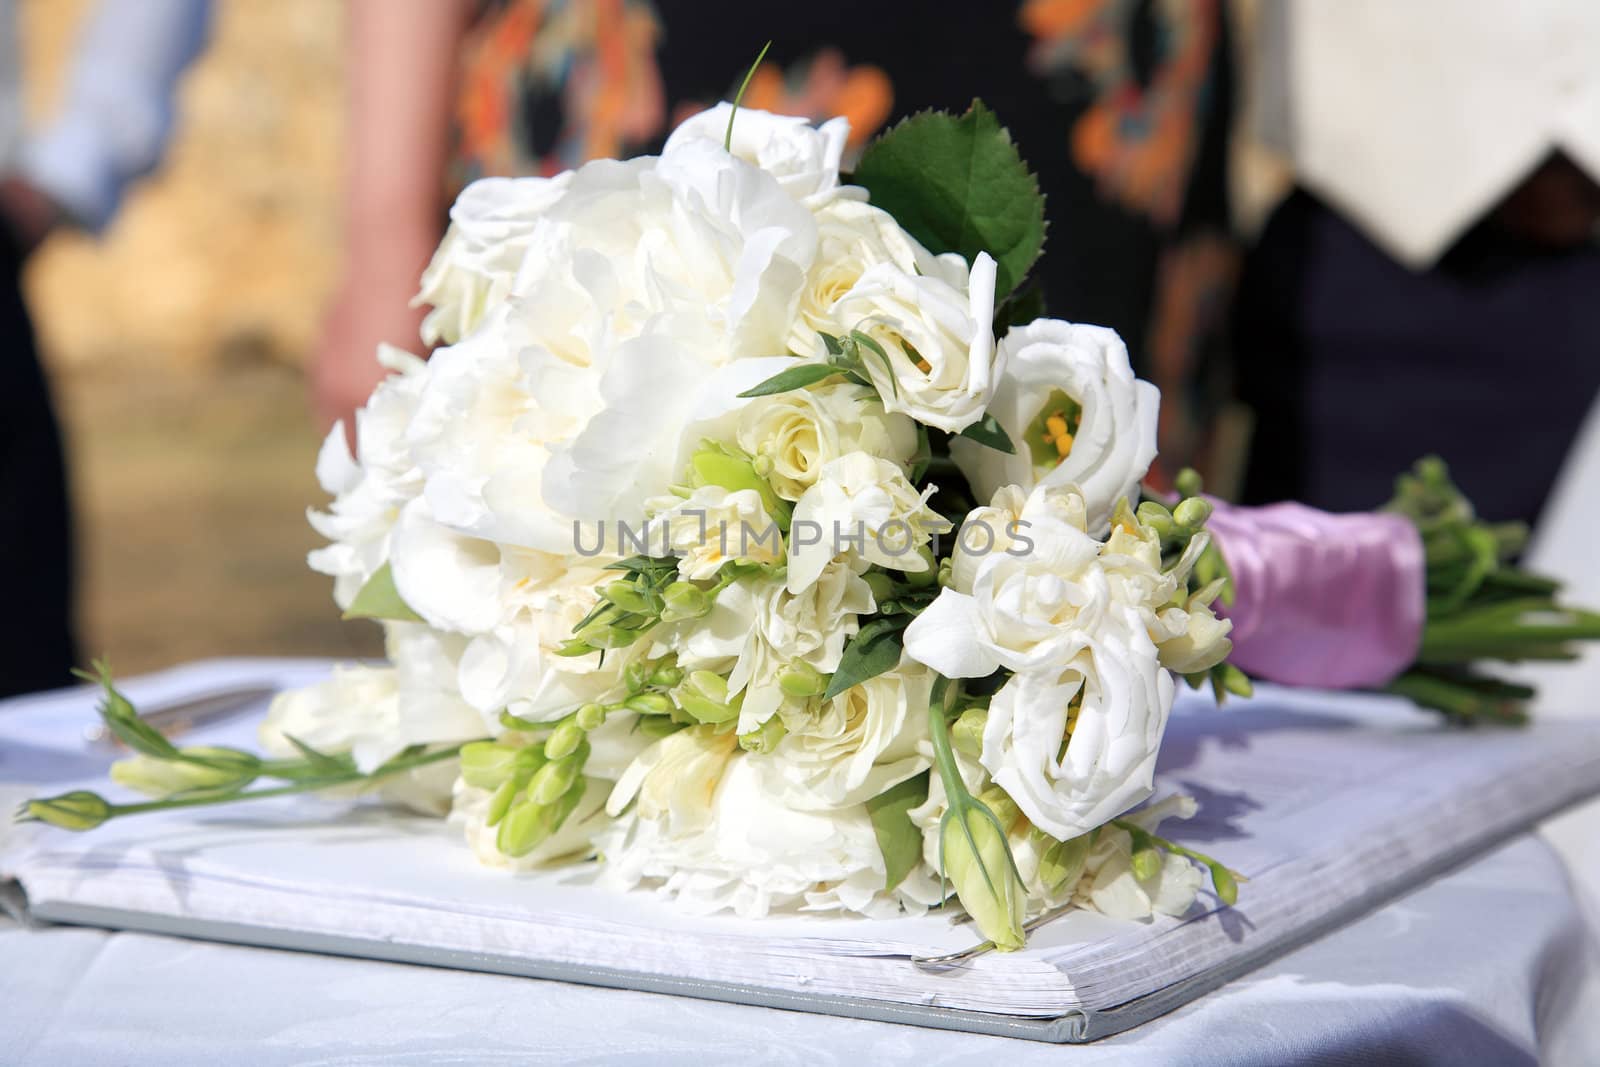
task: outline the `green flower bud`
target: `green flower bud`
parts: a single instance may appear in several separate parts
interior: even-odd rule
[[[587,732],[597,729],[604,723],[607,713],[603,705],[596,703],[588,703],[579,708],[575,715],[575,720],[579,728]]]
[[[779,497],[762,474],[758,473],[755,460],[735,447],[705,440],[702,448],[691,457],[692,480],[696,486],[715,485],[731,491],[750,489],[759,492],[768,515],[785,528],[791,513],[791,505]]]
[[[683,728],[683,724],[678,723],[668,716],[647,716],[638,721],[638,731],[651,739],[659,739],[670,735]]]
[[[1240,669],[1230,663],[1222,663],[1213,668],[1214,676],[1219,680],[1226,691],[1240,697],[1250,697],[1253,692],[1253,686],[1249,677]]]
[[[1200,497],[1190,497],[1181,501],[1173,511],[1173,517],[1179,526],[1191,531],[1202,528],[1214,509],[1210,502]]]
[[[829,681],[829,676],[823,674],[814,667],[803,661],[794,661],[782,668],[777,675],[779,687],[788,696],[801,699],[819,696],[825,692]]]
[[[519,768],[519,759],[524,749],[489,741],[479,741],[463,745],[460,751],[460,772],[467,785],[477,788],[494,790],[514,775]]]
[[[682,669],[673,664],[663,663],[652,669],[648,680],[650,685],[665,688],[671,688],[681,683],[685,673]]]
[[[580,639],[573,638],[564,640],[555,651],[556,655],[564,657],[579,657],[592,654],[599,649]]]
[[[1238,896],[1238,887],[1236,878],[1232,871],[1220,864],[1214,862],[1209,867],[1214,889],[1218,897],[1225,905],[1232,906],[1236,904]]]
[[[1142,880],[1151,880],[1159,877],[1163,864],[1162,854],[1153,844],[1145,847],[1137,848],[1133,851],[1131,859],[1132,870],[1136,877]]]
[[[493,827],[502,820],[514,800],[520,793],[527,781],[526,777],[520,775],[503,781],[491,797],[486,812],[486,825]]]
[[[643,615],[653,615],[657,611],[650,597],[633,582],[626,580],[616,580],[603,587],[602,595],[606,600],[625,611]]]
[[[1139,523],[1155,532],[1164,542],[1176,539],[1177,529],[1172,514],[1165,506],[1155,501],[1144,501],[1137,507],[1136,516]]]
[[[991,785],[979,795],[978,800],[994,814],[1002,830],[1009,832],[1021,817],[1020,808],[1005,790],[996,785]]]
[[[253,755],[235,750],[200,746],[181,749],[181,753],[207,761],[202,763],[179,760],[166,760],[140,755],[114,763],[109,776],[118,784],[155,798],[163,798],[187,791],[248,785],[257,775],[260,763]]]
[[[1011,858],[1008,842],[995,817],[981,802],[969,801],[966,805],[946,812],[941,829],[941,856],[944,872],[953,884],[962,905],[973,918],[981,932],[1001,951],[1012,951],[1023,947],[1025,937],[1022,927],[1025,893]]]
[[[742,693],[730,701],[727,680],[711,671],[697,670],[690,673],[680,685],[673,690],[672,697],[676,704],[695,721],[703,723],[723,723],[737,718],[742,701]]]
[[[1048,893],[1054,895],[1069,889],[1082,877],[1092,843],[1090,834],[1083,834],[1065,841],[1056,841],[1043,851],[1039,865],[1039,877]]]
[[[751,467],[755,474],[762,479],[769,477],[773,469],[773,462],[770,456],[759,453],[751,457]]]
[[[634,693],[643,689],[648,679],[649,668],[643,661],[635,661],[627,665],[623,673],[623,682],[628,692]]]
[[[754,730],[738,735],[738,742],[741,748],[751,753],[771,753],[787,733],[787,729],[780,715],[774,714]]]
[[[96,828],[112,816],[109,803],[91,791],[74,791],[51,798],[29,800],[23,805],[21,817],[26,820],[41,821],[58,828],[75,831],[84,831]]]
[[[653,692],[646,692],[630,696],[624,703],[624,708],[643,715],[669,715],[673,709],[673,701],[664,694]]]
[[[553,761],[560,761],[574,753],[584,741],[585,732],[574,718],[568,718],[559,723],[544,743],[544,753],[547,759]]]
[[[1197,471],[1192,468],[1185,468],[1176,475],[1174,486],[1181,498],[1197,497],[1203,492],[1203,485],[1201,477]]]
[[[571,755],[549,762],[535,773],[525,793],[528,800],[539,805],[552,804],[568,791],[578,779],[589,754],[586,742]]]
[[[948,558],[944,558],[940,563],[938,571],[937,584],[942,588],[951,586],[953,579],[953,566],[952,561]]]
[[[988,716],[988,709],[983,707],[971,707],[964,710],[951,729],[951,742],[956,749],[975,758],[981,753],[983,736]]]
[[[587,646],[590,651],[627,647],[636,641],[640,635],[639,631],[626,629],[615,625],[605,619],[597,619],[581,628],[575,633],[575,639]]]
[[[662,594],[664,605],[661,616],[663,622],[671,622],[702,617],[710,612],[712,605],[712,599],[708,593],[687,581],[677,581],[668,585]]]

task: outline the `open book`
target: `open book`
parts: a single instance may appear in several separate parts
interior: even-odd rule
[[[1182,791],[1201,801],[1197,819],[1166,824],[1163,833],[1217,857],[1248,877],[1232,910],[1204,894],[1187,916],[1132,923],[1075,911],[1035,928],[1023,952],[982,954],[955,968],[923,970],[911,959],[963,950],[979,939],[972,927],[939,913],[891,921],[793,914],[756,921],[690,915],[647,893],[622,894],[594,887],[593,863],[520,876],[480,867],[450,825],[364,804],[303,797],[129,819],[81,837],[30,825],[0,838],[0,879],[15,879],[34,918],[583,982],[1056,1041],[1091,1040],[1161,1014],[1284,951],[1330,930],[1582,797],[1600,792],[1600,724],[1555,723],[1524,729],[1454,731],[1390,698],[1263,690],[1257,698],[1220,709],[1186,693],[1174,713],[1158,776],[1158,794]],[[53,722],[88,723],[94,698],[86,693],[54,698],[71,704]],[[243,743],[255,722],[248,717],[202,740]]]

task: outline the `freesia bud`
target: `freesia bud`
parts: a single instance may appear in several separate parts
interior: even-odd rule
[[[946,812],[941,830],[941,853],[943,869],[953,884],[962,905],[973,918],[981,932],[1001,951],[1012,951],[1023,947],[1025,937],[1022,927],[1025,893],[1010,855],[1008,842],[993,813],[977,801],[969,801],[962,809]]]
[[[526,791],[526,798],[535,804],[544,805],[554,803],[569,790],[578,779],[589,754],[587,743],[569,756],[549,762],[534,775]]]
[[[1221,864],[1213,863],[1209,867],[1214,889],[1218,897],[1225,905],[1232,906],[1236,904],[1238,896],[1238,885],[1233,872]]]
[[[207,762],[159,759],[141,755],[114,763],[109,774],[112,780],[126,787],[155,798],[163,798],[192,790],[248,785],[257,775],[260,763],[253,755],[235,750],[200,746],[181,749],[181,753]]]
[[[742,693],[730,701],[726,679],[710,671],[698,670],[691,672],[680,685],[673,690],[673,699],[682,710],[699,723],[723,723],[737,718],[742,702]]]
[[[635,583],[625,580],[618,580],[610,583],[604,587],[602,594],[605,599],[625,611],[646,615],[655,614],[655,608],[650,599]]]
[[[781,717],[776,713],[754,730],[739,735],[738,740],[740,747],[746,751],[754,753],[771,753],[787,733],[787,729]]]
[[[1139,523],[1155,532],[1164,541],[1174,539],[1177,533],[1172,513],[1159,502],[1147,500],[1139,504],[1135,514]]]
[[[588,703],[579,708],[575,716],[575,720],[579,728],[587,732],[597,729],[604,723],[607,714],[604,706],[597,703]]]
[[[1186,498],[1199,496],[1203,490],[1203,484],[1200,474],[1192,468],[1185,468],[1179,472],[1174,481],[1174,487],[1180,496]]]
[[[981,753],[983,734],[987,723],[988,709],[981,707],[970,707],[964,711],[951,728],[951,740],[955,748],[975,758]]]
[[[778,685],[786,695],[799,699],[819,696],[827,689],[828,677],[806,662],[797,660],[783,667],[777,674]]]
[[[1160,851],[1154,846],[1141,847],[1132,852],[1131,863],[1133,872],[1137,878],[1147,881],[1157,878],[1161,872],[1163,861]]]
[[[1173,517],[1179,526],[1191,531],[1200,529],[1210,517],[1213,507],[1210,502],[1200,497],[1192,497],[1182,500],[1173,511]]]
[[[518,748],[489,741],[481,741],[464,744],[460,751],[460,772],[467,785],[482,789],[496,789],[519,770],[518,758],[523,750]]]
[[[1068,889],[1076,883],[1082,876],[1091,847],[1091,835],[1083,834],[1065,841],[1055,841],[1046,848],[1041,856],[1039,866],[1039,878],[1048,893],[1054,895]]]
[[[655,667],[650,674],[648,680],[650,685],[666,688],[671,688],[681,683],[684,676],[684,671],[675,665],[664,663]]]
[[[573,717],[559,723],[544,743],[544,754],[548,760],[556,761],[561,760],[575,752],[584,741],[585,731]]]
[[[626,688],[630,693],[637,692],[644,688],[648,678],[648,667],[644,662],[637,661],[627,664],[623,674],[623,680]]]
[[[938,580],[940,561],[936,558],[928,545],[918,546],[917,553],[925,565],[924,569],[915,571],[908,571],[905,576],[906,583],[913,588],[921,589],[930,587],[936,584]]]
[[[664,694],[652,692],[646,692],[633,695],[624,702],[624,707],[642,715],[669,715],[673,709],[673,701]]]
[[[705,591],[686,581],[677,581],[668,585],[662,594],[664,605],[661,616],[663,622],[672,622],[681,620],[699,618],[709,613],[712,606],[711,598]]]
[[[895,582],[887,572],[874,570],[862,577],[872,592],[875,602],[880,605],[894,597],[895,593]]]
[[[27,820],[41,821],[58,828],[75,831],[84,831],[96,828],[112,816],[109,803],[91,791],[75,791],[50,798],[30,800],[22,808],[21,817]]]

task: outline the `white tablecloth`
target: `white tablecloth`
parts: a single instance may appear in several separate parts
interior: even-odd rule
[[[83,929],[25,929],[0,918],[0,1060],[11,1064],[291,1063],[535,1061],[745,1063],[939,1063],[991,1059],[1007,1062],[1246,1064],[1349,1062],[1586,1064],[1600,1056],[1600,951],[1560,858],[1538,837],[1519,839],[1369,916],[1151,1024],[1093,1045],[1072,1048],[566,984]],[[76,739],[82,721],[42,727],[37,715],[13,715],[0,703],[0,781],[65,781],[93,773],[96,761]],[[261,669],[243,661],[235,668],[245,677]]]

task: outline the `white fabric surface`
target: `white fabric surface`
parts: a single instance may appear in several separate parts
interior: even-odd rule
[[[67,928],[23,930],[0,918],[0,1030],[8,1039],[2,1059],[18,1063],[323,1062],[553,1061],[796,1062],[949,1062],[994,1055],[1019,1064],[1072,1054],[1089,1063],[1289,1063],[1378,1053],[1415,1062],[1585,1063],[1600,1044],[1600,959],[1558,862],[1538,839],[1526,837],[1152,1024],[1087,1047],[1068,1050],[1032,1043],[549,982]],[[65,781],[95,773],[109,756],[84,749],[79,722],[6,728],[11,705],[0,705],[0,781]],[[285,683],[323,665],[270,664]],[[262,661],[239,661],[220,672],[260,678]],[[186,668],[218,677],[215,664]]]
[[[1416,268],[1428,265],[1554,149],[1560,148],[1592,175],[1600,176],[1600,5],[1590,0],[1349,0],[1269,0],[1263,7],[1261,78],[1263,140],[1287,157],[1299,182],[1325,198],[1399,261]]]
[[[17,168],[87,228],[101,230],[114,215],[126,184],[156,166],[173,125],[175,89],[180,75],[204,45],[210,0],[99,0],[79,36],[60,110],[47,126],[31,136],[24,133],[18,89],[18,63],[25,61],[26,43],[18,40],[15,0],[0,0],[0,170]]]

